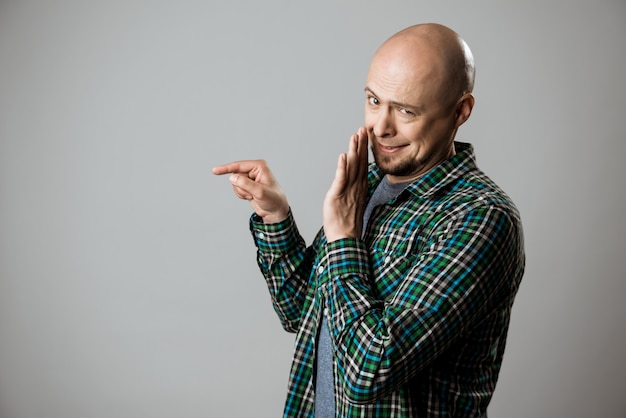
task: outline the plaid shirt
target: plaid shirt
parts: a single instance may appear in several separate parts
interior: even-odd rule
[[[316,339],[322,314],[327,318],[333,347],[336,417],[483,417],[494,390],[502,361],[512,304],[524,270],[523,236],[519,213],[507,195],[476,167],[472,145],[456,142],[457,154],[411,184],[395,199],[375,208],[362,239],[342,239],[327,244],[322,229],[307,248],[291,216],[278,224],[265,224],[254,214],[249,225],[258,250],[257,261],[268,285],[274,308],[286,330],[297,333],[284,417],[314,417]],[[376,166],[372,163],[368,178],[371,196],[382,177]]]

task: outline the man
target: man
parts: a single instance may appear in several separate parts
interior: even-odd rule
[[[433,23],[409,27],[391,37],[374,53],[365,88],[365,124],[350,138],[348,152],[339,156],[335,176],[323,203],[323,227],[308,248],[296,228],[286,197],[264,161],[240,161],[216,167],[214,174],[228,174],[237,197],[250,201],[255,212],[249,223],[258,250],[257,261],[269,287],[275,309],[286,331],[298,333],[284,415],[290,417],[483,417],[493,393],[503,356],[511,309],[524,269],[523,237],[518,211],[507,195],[477,168],[472,146],[454,141],[458,129],[470,116],[473,106],[474,60],[468,46],[453,30]],[[368,140],[376,162],[367,167]]]

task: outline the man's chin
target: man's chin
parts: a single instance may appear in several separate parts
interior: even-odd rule
[[[389,157],[381,156],[374,155],[374,159],[375,163],[382,173],[386,175],[399,176],[404,176],[411,172],[410,164],[399,162],[401,163],[394,163]]]
[[[375,158],[375,162],[381,173],[399,178],[409,178],[415,176],[419,169],[419,165],[409,162],[400,163],[392,164],[387,161],[383,158]]]

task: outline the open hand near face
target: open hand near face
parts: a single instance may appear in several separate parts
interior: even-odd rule
[[[363,225],[363,217],[366,205],[367,195],[368,149],[368,134],[365,128],[361,127],[356,134],[350,137],[348,153],[342,153],[339,157],[334,179],[325,197],[323,207],[323,226],[328,243],[343,238],[360,238]]]
[[[264,160],[242,160],[219,166],[213,168],[213,173],[217,175],[231,174],[229,179],[233,187],[234,192],[240,199],[249,200],[256,214],[262,218],[264,223],[274,223],[279,222],[287,218],[289,211],[289,205],[286,197],[281,187],[275,178]]]

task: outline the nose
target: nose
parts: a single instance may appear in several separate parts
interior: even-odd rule
[[[393,136],[395,135],[394,131],[393,116],[391,112],[388,108],[384,107],[380,109],[373,122],[372,131],[376,137],[382,138],[387,137]]]

